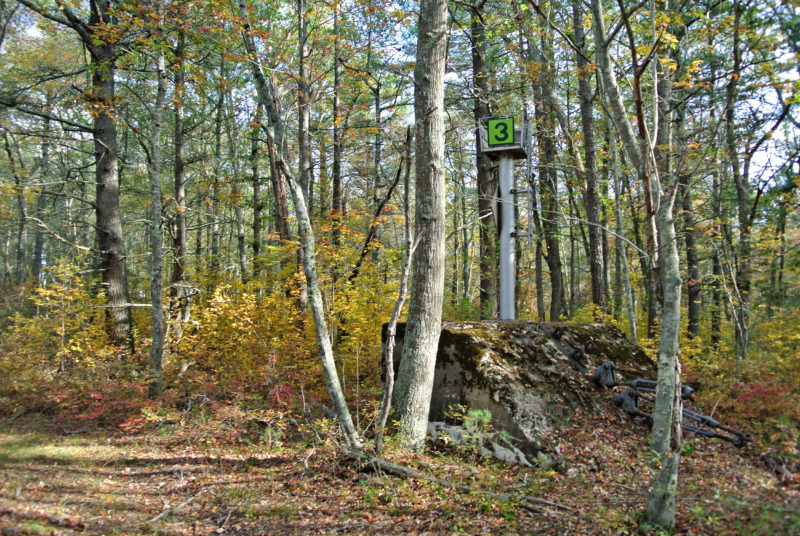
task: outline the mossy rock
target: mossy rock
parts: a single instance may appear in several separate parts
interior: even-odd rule
[[[552,428],[571,424],[577,408],[585,412],[594,412],[598,408],[597,397],[603,395],[593,386],[587,374],[608,359],[616,364],[623,378],[655,378],[655,364],[639,347],[628,342],[623,332],[614,326],[601,324],[545,323],[489,321],[444,323],[440,335],[429,421],[442,421],[449,407],[459,404],[475,409],[487,409],[492,412],[494,429],[508,431],[526,454],[535,455],[542,448],[541,437]],[[395,371],[398,367],[406,326],[400,323],[397,330],[397,340],[394,355]]]

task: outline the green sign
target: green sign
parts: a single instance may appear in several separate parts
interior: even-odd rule
[[[504,117],[502,118],[489,118],[487,121],[488,147],[495,147],[514,144],[514,117]]]

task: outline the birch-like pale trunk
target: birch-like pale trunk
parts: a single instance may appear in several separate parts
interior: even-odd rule
[[[681,439],[681,416],[679,342],[681,285],[673,208],[678,188],[677,180],[672,177],[664,177],[665,185],[661,183],[652,141],[644,119],[644,107],[638,101],[637,116],[639,136],[635,135],[624,105],[608,49],[609,43],[604,26],[604,17],[601,0],[591,0],[598,71],[603,80],[604,90],[601,94],[611,112],[612,118],[632,163],[644,180],[646,192],[651,196],[652,208],[650,225],[654,224],[658,250],[650,249],[652,266],[657,263],[660,280],[660,291],[663,299],[658,354],[658,381],[653,422],[652,447],[660,463],[647,500],[647,522],[669,531],[674,525],[675,506]],[[670,103],[656,95],[652,116],[657,118]],[[663,87],[663,80],[655,87]],[[662,10],[669,7],[658,5]],[[631,52],[635,56],[636,52],[633,48]]]
[[[616,149],[616,140],[613,128],[609,125],[609,142],[608,146],[610,173],[615,193],[615,208],[617,255],[620,262],[620,268],[626,312],[628,317],[629,335],[630,341],[634,344],[638,344],[638,339],[636,323],[636,315],[630,278],[626,247],[623,237],[624,230],[622,222],[623,214],[621,203],[622,192],[618,175],[619,171],[617,166]]]
[[[347,446],[353,448],[360,448],[361,442],[348,409],[336,368],[315,262],[315,241],[302,186],[298,183],[281,150],[275,150],[274,154],[276,166],[288,183],[296,213],[300,243],[303,251],[303,268],[305,273],[308,292],[308,300],[314,321],[317,343],[322,363],[326,386],[334,407],[335,412]],[[283,133],[283,123],[277,108],[277,92],[272,82],[265,76],[251,32],[247,8],[244,0],[238,2],[239,15],[243,25],[242,34],[256,86],[258,100],[267,112],[268,122],[261,125],[271,147],[277,147],[276,131]]]
[[[50,170],[50,160],[51,148],[53,145],[53,139],[50,119],[44,119],[44,125],[42,147],[42,151],[39,165],[40,169],[41,185],[37,195],[36,208],[35,214],[37,219],[41,221],[44,217],[47,199],[44,185],[49,176]],[[31,274],[32,280],[37,287],[40,283],[40,277],[44,252],[45,250],[44,231],[37,226],[34,239],[34,248],[31,266]],[[48,111],[51,98],[48,92],[47,102]]]
[[[3,132],[4,145],[8,159],[9,165],[9,169],[14,179],[14,187],[18,220],[16,250],[14,255],[15,259],[15,264],[13,272],[13,283],[18,284],[24,282],[25,264],[25,243],[27,240],[27,201],[25,193],[26,188],[25,177],[27,174],[22,157],[16,158],[9,139],[8,132]]]
[[[161,192],[160,175],[161,167],[160,136],[166,97],[166,72],[164,54],[162,49],[156,60],[157,91],[155,104],[152,113],[152,123],[149,142],[148,165],[151,198],[150,217],[150,258],[152,341],[150,353],[150,396],[160,395],[162,388],[162,370],[164,339],[163,312],[163,262]]]
[[[415,79],[416,156],[415,235],[419,241],[413,261],[413,277],[405,339],[398,375],[396,405],[401,437],[408,448],[420,448],[427,433],[427,422],[433,383],[435,360],[440,332],[445,270],[445,196],[444,143],[444,80],[447,46],[447,0],[422,0],[420,4]]]

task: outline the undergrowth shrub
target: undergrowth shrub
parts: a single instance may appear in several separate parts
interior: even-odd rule
[[[3,340],[12,354],[4,353],[5,366],[22,374],[32,368],[38,368],[40,372],[66,371],[75,368],[86,370],[105,363],[117,354],[110,342],[105,327],[107,304],[104,296],[95,294],[79,275],[86,265],[61,262],[45,268],[44,277],[48,284],[35,289],[28,298],[32,306],[28,311],[13,313]]]
[[[728,336],[715,349],[706,346],[684,358],[685,368],[684,381],[699,386],[696,397],[703,407],[716,410],[720,414],[755,433],[758,440],[764,444],[777,445],[786,453],[796,452],[799,446],[800,416],[800,338],[796,326],[797,310],[771,316],[759,310],[752,317],[752,337],[747,360],[739,360]]]

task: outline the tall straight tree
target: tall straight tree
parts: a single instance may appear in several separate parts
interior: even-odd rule
[[[418,28],[414,102],[416,125],[415,144],[416,154],[415,235],[419,241],[413,262],[413,275],[405,340],[398,374],[396,407],[400,424],[400,432],[407,446],[418,448],[426,436],[436,352],[441,328],[445,267],[445,196],[444,141],[444,81],[447,47],[447,0],[422,0],[420,4]]]
[[[592,301],[602,312],[606,312],[606,283],[603,250],[603,231],[601,226],[599,210],[600,203],[599,196],[596,139],[593,112],[593,92],[590,83],[592,68],[585,52],[585,39],[583,25],[584,15],[581,0],[573,0],[573,33],[575,41],[578,72],[578,94],[580,103],[582,128],[585,154],[585,167],[583,191],[583,198],[588,224],[589,247],[588,256],[591,278]]]
[[[188,287],[186,280],[187,244],[185,172],[186,165],[184,135],[185,66],[184,61],[186,46],[185,29],[181,27],[178,31],[174,53],[175,61],[173,65],[174,77],[174,136],[173,140],[174,148],[174,160],[173,175],[176,210],[172,226],[173,247],[174,251],[173,266],[170,287],[170,293],[175,301],[174,306],[177,310],[180,321],[185,323],[189,318]]]
[[[94,121],[92,132],[94,144],[96,198],[95,204],[98,269],[102,278],[102,284],[110,302],[110,332],[115,345],[133,350],[133,340],[131,336],[132,322],[126,266],[126,254],[120,214],[120,190],[118,168],[118,145],[115,106],[115,77],[119,38],[114,27],[117,19],[112,15],[113,8],[109,0],[88,0],[88,20],[84,21],[66,4],[60,3],[60,12],[55,12],[30,0],[18,0],[21,4],[47,18],[72,29],[77,33],[90,55],[91,90],[84,93],[92,110]]]
[[[495,318],[497,314],[497,290],[498,286],[497,273],[496,229],[493,216],[493,204],[494,190],[492,180],[491,160],[481,151],[480,133],[477,127],[490,116],[488,72],[485,29],[482,12],[486,0],[481,0],[470,6],[471,25],[470,30],[474,95],[474,117],[476,124],[476,154],[478,197],[479,234],[480,244],[480,310],[482,318]]]
[[[163,286],[162,212],[161,197],[161,147],[160,136],[167,89],[165,59],[163,49],[159,47],[156,59],[157,92],[151,119],[151,128],[148,152],[148,171],[151,196],[150,219],[150,258],[152,341],[150,355],[151,380],[150,387],[151,396],[160,394],[162,387],[162,364],[164,340],[162,296]]]

